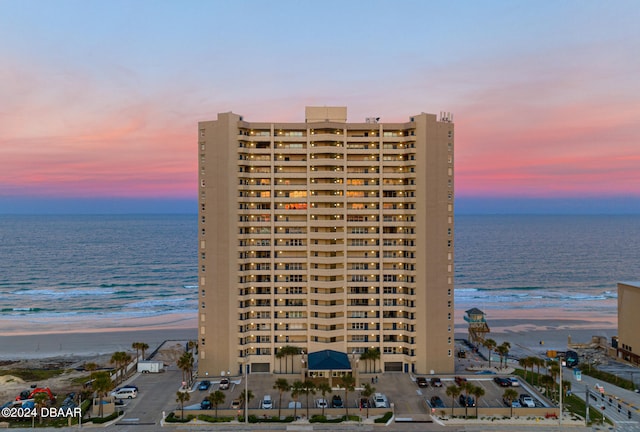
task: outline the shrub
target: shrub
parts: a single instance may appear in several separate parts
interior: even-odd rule
[[[101,424],[115,419],[119,416],[123,414],[123,411],[115,411],[110,415],[106,417],[95,417],[91,419],[92,422],[97,424]]]
[[[233,421],[234,417],[216,417],[204,414],[201,414],[197,416],[198,421],[199,420],[204,421],[212,423],[229,422]]]
[[[391,418],[393,414],[391,413],[393,412],[386,412],[383,416],[374,420],[375,423],[387,423]]]
[[[294,421],[294,416],[289,416],[281,420],[278,416],[266,417],[258,417],[254,415],[249,415],[248,419],[250,423],[290,423]],[[244,422],[244,417],[238,416],[238,421],[242,423]]]
[[[180,417],[175,416],[175,415],[172,411],[165,419],[165,421],[172,423],[186,423],[191,421],[194,417],[193,415],[189,415],[185,418],[183,419]]]

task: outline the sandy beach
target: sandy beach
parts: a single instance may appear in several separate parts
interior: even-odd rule
[[[86,359],[90,362],[92,357],[98,357],[118,351],[125,351],[136,352],[131,348],[132,342],[144,342],[148,344],[150,352],[166,340],[191,340],[197,338],[196,328],[178,328],[176,329],[150,329],[138,330],[104,329],[100,331],[41,334],[6,336],[0,336],[0,361],[34,359],[58,358],[72,361]]]
[[[98,331],[75,331],[41,334],[0,336],[0,368],[24,368],[28,369],[57,368],[69,369],[71,372],[39,384],[49,386],[59,391],[67,389],[71,378],[87,373],[72,370],[88,362],[94,362],[105,367],[110,367],[109,360],[113,352],[120,351],[136,352],[131,348],[132,342],[146,342],[149,346],[148,354],[158,347],[165,341],[169,341],[162,348],[172,350],[175,358],[162,358],[167,364],[174,363],[179,353],[183,352],[185,341],[197,339],[197,331],[195,327],[171,328],[155,328],[135,329],[109,328]],[[605,336],[609,339],[616,334],[616,325],[610,320],[591,321],[583,319],[528,319],[503,317],[499,319],[488,319],[492,331],[488,336],[500,343],[507,341],[512,345],[510,356],[516,357],[534,355],[544,355],[547,349],[566,350],[569,335],[574,343],[587,343],[591,341],[592,336]],[[15,397],[14,393],[35,383],[25,383],[11,377],[0,376],[0,400]],[[467,338],[466,326],[461,325],[456,326],[456,338]]]
[[[157,323],[141,328],[120,328],[114,327],[81,331],[77,328],[70,328],[68,332],[60,331],[52,333],[0,335],[0,362],[33,359],[60,358],[68,363],[98,357],[118,351],[132,351],[131,344],[135,342],[144,342],[148,344],[151,352],[165,340],[187,340],[198,339],[194,320],[183,320],[178,323]],[[515,316],[507,317],[503,313],[501,318],[487,319],[491,331],[488,336],[500,343],[505,340],[511,342],[513,355],[537,353],[544,352],[549,349],[565,350],[570,336],[573,343],[588,343],[592,336],[604,336],[609,339],[617,333],[617,323],[610,319],[597,319],[589,320],[579,316],[572,319],[551,319],[542,315],[524,318]],[[468,338],[468,333],[464,321],[455,326],[455,338]]]

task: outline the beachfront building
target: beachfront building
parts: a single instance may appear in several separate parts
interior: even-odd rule
[[[637,329],[640,328],[640,316],[638,312],[640,309],[640,282],[621,282],[617,284],[618,290],[618,326],[617,353],[618,357],[640,366],[640,334]]]
[[[454,126],[449,113],[416,115],[403,122],[383,123],[374,117],[347,123],[347,107],[307,107],[305,122],[250,122],[234,112],[218,114],[217,120],[198,123],[199,192],[198,244],[199,266],[199,373],[201,377],[241,372],[245,363],[253,372],[298,373],[304,370],[307,356],[326,350],[347,354],[353,369],[423,373],[449,373],[454,371],[454,300],[453,291],[454,235]]]

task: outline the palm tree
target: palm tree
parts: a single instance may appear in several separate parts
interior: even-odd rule
[[[191,352],[184,352],[177,362],[177,366],[182,370],[183,374],[183,381],[187,382],[187,385],[190,385],[192,377],[192,372],[193,368],[194,360],[193,356]]]
[[[370,350],[368,350],[370,354],[369,353],[369,357],[374,363],[374,368],[373,372],[376,372],[377,368],[376,369],[377,364],[377,360],[379,360],[381,356],[381,354],[379,348],[374,348]]]
[[[184,419],[184,403],[190,400],[190,395],[188,392],[184,391],[178,391],[176,394],[176,402],[180,404],[181,406],[181,418]]]
[[[282,404],[281,402],[283,393],[288,391],[292,388],[291,387],[287,380],[283,378],[278,378],[275,382],[273,389],[279,390],[278,418],[279,417],[281,416],[281,408]]]
[[[100,371],[102,372],[96,372],[94,376],[94,380],[92,386],[99,398],[99,416],[102,417],[103,415],[103,396],[113,388],[113,383],[110,376],[108,372]]]
[[[549,368],[549,372],[551,376],[553,381],[552,388],[552,392],[555,396],[556,381],[558,374],[559,376],[560,370],[560,366],[558,362],[556,361],[550,361],[548,362]]]
[[[88,371],[90,371],[90,377],[93,378],[93,372],[97,370],[99,366],[97,363],[91,362],[89,362],[84,364],[84,369]]]
[[[511,411],[510,416],[513,417],[513,406],[512,402],[518,397],[518,395],[517,391],[511,388],[509,388],[504,391],[503,395],[503,399],[507,401],[508,402],[511,409]]]
[[[279,350],[283,352],[283,356],[286,357],[291,356],[291,367],[292,365],[291,373],[293,373],[294,372],[293,359],[294,356],[299,354],[299,348],[295,346],[287,345],[286,345]],[[289,370],[285,366],[285,371]]]
[[[296,418],[297,414],[297,404],[298,396],[302,393],[304,392],[304,385],[301,381],[297,380],[296,380],[291,387],[291,396],[293,400],[294,404],[294,418]]]
[[[369,373],[369,360],[371,360],[371,350],[367,350],[360,354],[359,360],[367,362],[366,363],[366,370],[365,368],[366,373]]]
[[[48,394],[44,392],[39,392],[34,395],[34,403],[37,410],[38,411],[39,423],[42,423],[42,417],[43,409],[47,403],[47,402],[49,398]]]
[[[540,379],[541,383],[545,388],[546,389],[545,394],[546,392],[545,396],[551,399],[550,394],[549,387],[555,385],[555,383],[553,379],[550,375],[543,375]]]
[[[132,344],[132,348],[136,350],[136,364],[138,361],[139,357],[139,353],[141,346],[142,343],[140,342],[133,342]]]
[[[531,373],[531,383],[533,383],[533,368],[536,364],[537,360],[537,357],[533,356],[528,356],[527,359],[528,366],[530,367]]]
[[[278,349],[275,355],[276,358],[280,360],[280,373],[282,373],[282,359],[286,356],[286,352],[283,351],[283,349]],[[285,374],[286,372],[286,362],[285,364]]]
[[[507,362],[507,356],[511,347],[510,343],[506,341],[505,340],[502,344],[497,347],[496,348],[496,352],[497,351],[500,357],[500,366],[502,369],[503,360],[504,358],[504,364],[506,368]]]
[[[537,369],[537,373],[536,384],[539,384],[540,374],[540,367],[545,365],[545,360],[541,358],[537,357],[533,357],[534,359],[534,363]]]
[[[327,393],[332,393],[332,389],[328,382],[323,381],[315,387],[321,393],[324,400],[327,401],[326,396]],[[322,407],[322,416],[324,416],[325,408],[324,404]]]
[[[369,384],[370,383],[365,383],[364,386],[364,390],[360,394],[368,400],[369,400],[372,395],[374,394],[376,389]],[[366,416],[368,419],[369,409],[369,403],[367,403],[367,407]]]
[[[476,418],[478,418],[478,411],[479,401],[482,396],[484,396],[485,392],[484,388],[479,386],[474,386],[471,390],[471,394],[475,397],[476,401]]]
[[[343,385],[345,386],[345,398],[344,403],[346,410],[346,414],[347,420],[347,422],[349,418],[348,407],[349,403],[348,402],[348,394],[349,392],[354,390],[355,388],[355,378],[351,375],[344,375],[342,378]]]
[[[218,411],[218,407],[219,405],[224,403],[226,397],[224,392],[220,391],[221,390],[217,390],[214,392],[209,394],[207,398],[215,408],[215,416],[217,419]]]
[[[306,413],[308,419],[309,417],[309,396],[310,394],[315,395],[316,391],[316,387],[313,381],[306,379],[302,384],[301,393],[306,395]]]
[[[460,389],[462,393],[462,390],[465,394],[465,401],[464,405],[465,411],[465,420],[468,416],[468,404],[467,402],[470,391],[473,389],[474,385],[469,382],[464,381],[466,382],[464,382],[460,384]]]
[[[149,347],[149,345],[143,342],[140,342],[139,345],[139,347],[142,353],[142,358],[144,361],[145,357],[145,353],[146,351]]]
[[[530,365],[532,368],[532,363],[530,359],[530,357],[523,357],[518,360],[519,365],[524,369],[524,377],[526,382],[527,370],[527,369]]]
[[[246,393],[245,395],[245,390],[242,390],[239,397],[241,401],[242,401],[247,404],[247,408],[248,410],[249,402],[254,398],[254,394],[253,393],[249,388]]]
[[[482,342],[483,346],[487,348],[488,350],[489,364],[489,368],[491,368],[491,355],[493,351],[497,346],[497,342],[491,338],[487,338]]]
[[[116,379],[117,381],[120,374],[124,365],[130,360],[130,356],[125,352],[119,351],[121,352],[115,352],[110,359],[110,363],[111,363],[115,364],[116,372]]]
[[[457,398],[460,394],[462,390],[461,389],[461,388],[456,385],[451,385],[446,388],[446,395],[452,397],[451,411],[451,415],[453,418],[453,411],[455,403],[455,398]]]
[[[511,347],[511,346],[510,342],[506,341],[502,341],[504,342],[500,345],[504,347],[504,353],[505,351],[504,358],[504,367],[507,367],[508,355],[510,351]]]

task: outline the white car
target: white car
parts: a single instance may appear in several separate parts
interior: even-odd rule
[[[262,402],[261,400],[261,408],[264,409],[272,409],[273,407],[273,403],[272,399],[270,395],[265,395],[263,398]]]
[[[533,408],[535,407],[535,403],[532,397],[528,395],[524,394],[520,394],[520,402],[523,407]]]
[[[510,382],[512,387],[520,386],[518,379],[514,377],[510,377],[508,378],[507,378]]]
[[[117,399],[129,399],[136,398],[137,396],[137,390],[133,388],[123,388],[118,390],[111,393],[111,397],[112,396]]]
[[[381,393],[375,393],[373,397],[374,405],[377,408],[385,408],[389,407],[387,396]]]
[[[316,408],[328,408],[328,403],[325,399],[321,398],[317,399],[316,398],[315,404]]]

